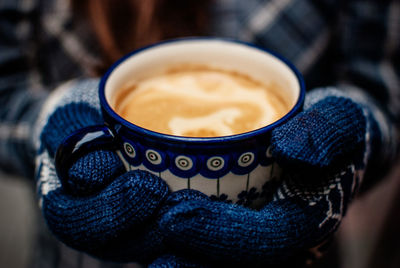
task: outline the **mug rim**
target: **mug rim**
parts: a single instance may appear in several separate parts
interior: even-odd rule
[[[288,60],[279,54],[266,48],[255,45],[255,44],[239,40],[219,37],[185,37],[166,40],[153,44],[148,45],[135,50],[123,56],[110,66],[100,80],[99,89],[99,94],[100,104],[104,111],[115,120],[129,129],[136,132],[151,136],[157,139],[172,142],[198,143],[205,144],[219,143],[236,142],[248,139],[257,136],[265,134],[282,124],[294,116],[302,107],[305,97],[305,83],[302,75],[298,69]],[[119,115],[112,109],[105,96],[105,87],[108,79],[117,67],[131,57],[143,51],[163,45],[183,41],[217,41],[242,45],[256,49],[269,54],[281,61],[293,72],[299,84],[299,96],[295,104],[284,116],[270,124],[254,130],[242,133],[232,135],[211,137],[193,137],[179,136],[157,132],[141,127],[130,122]]]

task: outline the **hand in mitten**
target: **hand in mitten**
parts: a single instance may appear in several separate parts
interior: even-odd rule
[[[182,256],[178,256],[171,254],[166,254],[161,256],[160,256],[149,265],[148,268],[173,268],[177,267],[184,268],[204,268],[208,266],[207,264],[200,264],[200,263],[187,258],[187,257]]]
[[[318,254],[318,249],[325,244],[338,227],[354,194],[359,186],[365,164],[368,141],[366,137],[371,135],[372,117],[367,117],[364,109],[358,104],[346,97],[317,92],[308,96],[305,110],[283,125],[274,130],[272,136],[272,154],[286,174],[270,201],[262,209],[258,211],[227,203],[204,200],[182,202],[169,210],[160,220],[160,228],[166,237],[165,242],[176,251],[195,260],[206,260],[210,263],[253,266],[294,263],[298,266],[314,254]]]
[[[91,152],[77,160],[69,170],[66,180],[61,181],[55,172],[54,157],[58,147],[65,137],[75,130],[89,126],[103,123],[99,107],[97,91],[98,80],[85,80],[72,82],[55,92],[44,107],[37,129],[37,141],[38,145],[37,168],[38,193],[43,214],[48,226],[55,236],[69,246],[101,258],[116,261],[135,261],[146,262],[161,252],[161,237],[155,220],[161,203],[167,198],[168,188],[164,181],[149,173],[142,171],[134,171],[126,172],[118,156],[113,151],[101,150]]]

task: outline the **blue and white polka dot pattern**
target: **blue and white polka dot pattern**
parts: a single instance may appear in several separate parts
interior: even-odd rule
[[[194,167],[193,161],[192,159],[186,156],[185,156],[179,155],[181,156],[176,157],[174,162],[175,164],[179,169],[183,171],[187,171],[191,169],[192,169],[193,165]]]
[[[243,153],[239,158],[237,162],[237,164],[241,167],[245,168],[249,166],[253,163],[254,163],[255,159],[255,154],[252,152],[245,152],[247,153]]]
[[[177,155],[170,153],[170,160],[171,158],[169,169],[171,173],[179,177],[187,179],[192,177],[198,174],[198,162],[194,156],[186,155],[179,154]]]
[[[207,169],[211,171],[219,171],[223,169],[226,164],[224,158],[223,158],[220,156],[213,156],[208,159],[206,163]]]
[[[227,174],[230,170],[230,156],[228,155],[216,155],[212,156],[204,156],[198,159],[201,161],[201,168],[199,172],[201,175],[207,178],[216,179],[221,177]]]
[[[161,172],[167,169],[168,165],[168,158],[166,154],[165,153],[155,149],[147,149],[144,151],[143,164],[144,166],[150,170],[156,172]]]
[[[273,177],[280,176],[274,171],[276,166],[272,158],[269,140],[270,136],[268,133],[255,139],[251,138],[240,142],[218,143],[187,143],[183,144],[178,141],[166,141],[159,137],[151,137],[129,130],[123,126],[118,130],[119,122],[110,123],[110,128],[115,129],[120,137],[119,141],[122,155],[131,169],[143,169],[159,176],[166,181],[172,192],[182,189],[196,189],[224,202],[242,203],[244,206],[262,203],[265,198],[262,194],[262,185]]]
[[[172,174],[185,179],[193,177],[199,174],[207,178],[212,179],[220,178],[231,172],[238,175],[248,174],[259,165],[266,166],[271,165],[273,161],[268,148],[261,148],[257,151],[247,151],[223,154],[208,154],[196,155],[177,153],[171,150],[160,149],[154,147],[146,148],[141,144],[130,141],[123,141],[122,145],[124,157],[131,166],[138,166],[143,165],[151,171],[156,172],[161,172],[168,169]]]
[[[136,143],[130,142],[132,141],[128,141],[124,140],[122,144],[122,149],[123,147],[122,153],[124,157],[131,165],[135,165],[136,166],[141,164],[142,162],[142,150],[140,145]]]
[[[154,150],[150,149],[149,149],[145,151],[145,156],[147,160],[148,161],[152,164],[157,166],[161,164],[163,159],[162,160],[161,154]]]
[[[127,154],[127,156],[131,158],[135,158],[137,154],[135,149],[134,148],[130,143],[126,142],[123,145],[125,153]]]
[[[234,160],[234,164],[232,167],[232,173],[239,175],[247,174],[247,173],[251,172],[254,168],[260,164],[258,157],[259,152],[255,151],[247,151],[243,152],[235,153],[233,154]]]

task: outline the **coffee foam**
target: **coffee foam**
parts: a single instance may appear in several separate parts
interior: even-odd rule
[[[127,120],[141,127],[162,133],[180,136],[207,137],[224,136],[242,133],[257,129],[272,123],[282,117],[288,110],[287,105],[282,101],[282,97],[278,94],[279,90],[273,82],[268,85],[262,84],[245,75],[233,72],[211,69],[207,67],[185,68],[172,68],[166,73],[138,81],[123,89],[115,104],[117,112]]]

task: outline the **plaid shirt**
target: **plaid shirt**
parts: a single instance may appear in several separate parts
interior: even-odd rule
[[[211,24],[209,35],[228,37],[251,42],[278,52],[293,62],[304,75],[308,89],[316,87],[336,86],[370,106],[379,122],[383,131],[382,162],[393,156],[397,140],[393,132],[400,117],[400,0],[352,0],[344,1],[322,0],[220,0],[214,2],[211,12]],[[67,0],[1,0],[0,6],[0,168],[12,172],[32,176],[34,168],[34,151],[32,130],[43,102],[51,90],[64,81],[81,76],[89,76],[91,72],[83,67],[96,64],[99,57],[99,49],[86,25],[73,19]],[[76,254],[77,261],[82,264],[86,261]],[[99,263],[93,267],[101,267]]]

